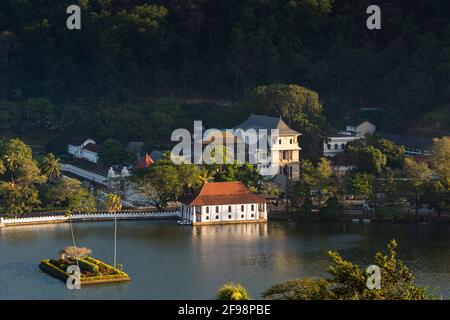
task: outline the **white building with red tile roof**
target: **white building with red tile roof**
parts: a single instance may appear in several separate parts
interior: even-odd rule
[[[195,225],[203,224],[240,223],[249,222],[263,222],[267,221],[267,200],[253,193],[241,182],[207,182],[195,193],[182,199],[181,217]]]

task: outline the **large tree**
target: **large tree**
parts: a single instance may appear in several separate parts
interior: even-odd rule
[[[276,85],[260,86],[255,88],[253,92],[245,99],[244,103],[248,110],[255,113],[276,116],[280,116],[287,121],[288,125],[302,133],[302,137],[300,143],[303,149],[303,157],[317,160],[320,155],[320,148],[325,137],[326,123],[325,119],[322,115],[322,106],[317,93],[304,87],[292,84],[288,85],[284,84],[278,84]]]
[[[329,251],[328,254],[331,258],[333,263],[327,270],[328,274],[327,278],[312,279],[308,278],[293,280],[283,283],[277,284],[273,286],[263,294],[264,298],[279,300],[394,300],[427,300],[433,298],[425,288],[414,285],[414,277],[412,272],[397,256],[397,243],[393,239],[388,245],[388,255],[377,252],[374,259],[374,265],[378,266],[380,270],[381,284],[380,288],[369,289],[368,285],[370,274],[359,266],[350,261],[346,260],[337,252]]]

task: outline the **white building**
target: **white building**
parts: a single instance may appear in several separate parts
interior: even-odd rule
[[[252,193],[242,182],[207,182],[194,194],[182,200],[181,217],[194,225],[211,224],[234,223],[264,222],[267,221],[267,203],[265,199]]]
[[[374,134],[376,130],[376,126],[371,123],[367,121],[362,122],[356,125],[347,125],[346,128],[345,132],[349,132],[359,137],[363,137],[367,134],[371,134],[370,135]]]
[[[253,114],[234,129],[241,129],[245,131],[252,129],[258,130],[263,129],[270,133],[272,129],[278,130],[279,136],[272,141],[272,145],[266,154],[256,154],[257,159],[267,160],[263,157],[270,157],[270,161],[267,161],[271,167],[278,167],[279,171],[270,178],[275,178],[278,176],[284,176],[289,179],[295,180],[299,178],[300,164],[300,152],[299,139],[302,134],[292,129],[279,117],[271,117]],[[262,165],[258,165],[258,169],[262,169]]]
[[[328,137],[328,141],[324,142],[323,149],[323,155],[326,157],[333,157],[340,153],[344,151],[347,144],[352,141],[363,138],[368,134],[374,134],[376,130],[376,126],[367,121],[365,121],[357,125],[347,125],[345,130],[339,131],[338,133]]]
[[[90,162],[94,163],[98,163],[98,153],[99,147],[94,140],[90,139],[75,139],[69,143],[67,148],[67,152],[72,155],[76,158],[80,159],[84,159]]]

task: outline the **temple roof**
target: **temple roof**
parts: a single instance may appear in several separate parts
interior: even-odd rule
[[[241,129],[245,130],[252,129],[268,129],[266,130],[274,129],[278,129],[280,135],[301,135],[300,133],[292,129],[279,117],[272,117],[252,114],[242,123],[233,129]]]
[[[145,155],[138,163],[135,168],[139,169],[143,169],[147,168],[153,164],[154,162],[152,158],[147,154],[145,154]]]
[[[267,201],[263,198],[254,194],[241,182],[207,182],[195,193],[188,196],[181,200],[184,204],[201,206],[204,205],[220,205],[235,204],[258,203],[266,203]]]

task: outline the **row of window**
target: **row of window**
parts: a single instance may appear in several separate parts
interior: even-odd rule
[[[219,220],[220,218],[219,214],[218,216],[217,214],[215,217],[216,220]],[[241,219],[244,219],[245,217],[245,215],[243,214],[241,214]],[[228,219],[232,219],[232,215],[228,215]],[[209,220],[209,216],[207,216],[206,215],[205,220]],[[256,217],[255,216],[252,212],[251,217],[252,218]]]
[[[243,205],[241,205],[241,212],[244,212],[245,210],[245,206]],[[215,212],[218,213],[219,213],[219,206],[216,206],[215,208]],[[228,212],[232,212],[232,206],[228,206]],[[210,213],[210,208],[208,207],[206,207],[206,213]],[[251,206],[251,211],[254,211],[254,207],[255,208],[253,204]]]
[[[334,144],[334,150],[339,150],[339,144]],[[331,144],[327,144],[327,150],[332,150],[332,146]],[[344,143],[341,144],[341,149],[344,149],[346,144]]]
[[[290,138],[292,139],[289,139],[289,143],[292,144],[294,144],[294,139]],[[279,144],[282,144],[282,139],[279,139]]]

